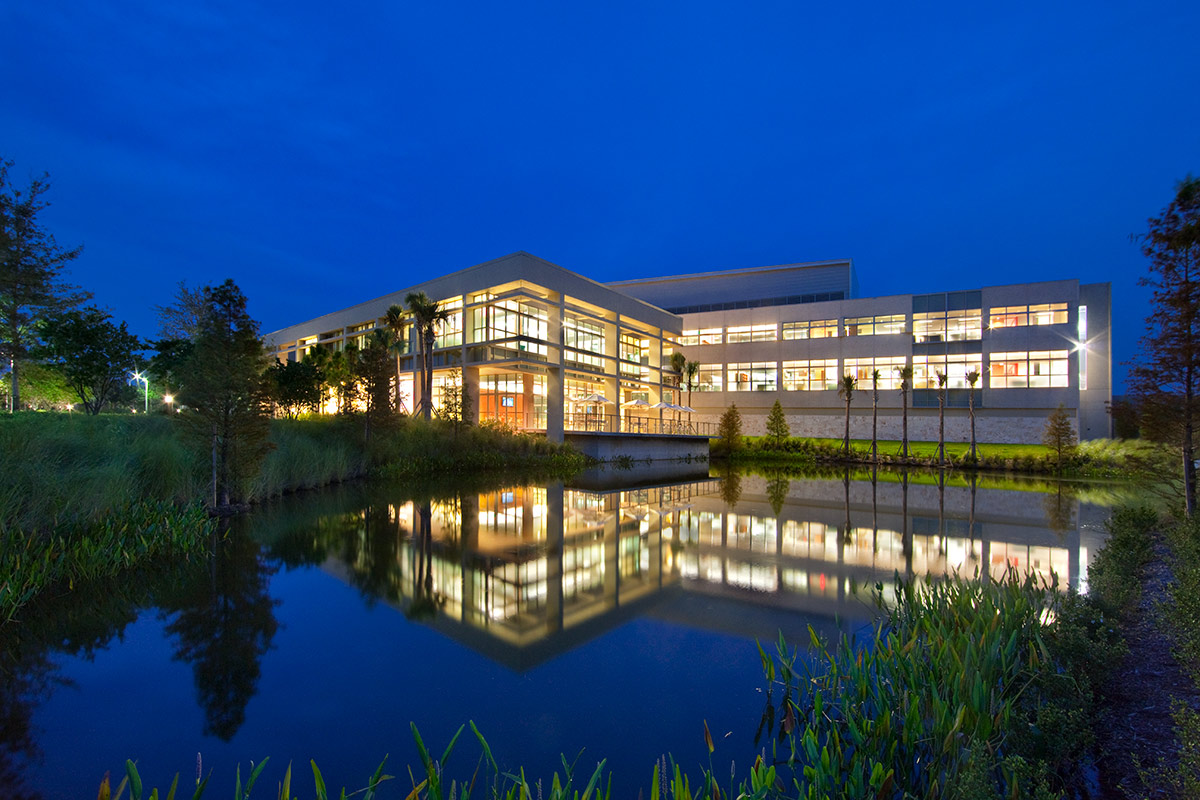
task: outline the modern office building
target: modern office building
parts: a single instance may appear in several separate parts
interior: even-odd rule
[[[937,439],[939,373],[946,376],[946,440],[965,441],[973,392],[979,442],[1039,442],[1048,415],[1061,403],[1074,417],[1082,439],[1110,436],[1107,404],[1111,399],[1110,286],[1064,280],[928,294],[860,298],[853,263],[847,260],[740,269],[600,284],[522,251],[269,334],[266,341],[280,359],[296,360],[318,343],[338,350],[380,328],[387,308],[420,291],[450,311],[434,348],[434,405],[457,368],[472,400],[471,416],[499,420],[561,440],[564,430],[659,431],[663,425],[680,424],[705,432],[732,403],[741,411],[745,433],[764,433],[766,416],[778,398],[794,435],[842,436],[846,408],[836,389],[841,375],[852,374],[859,382],[851,400],[852,436],[869,437],[875,407],[881,439],[899,438],[904,404],[898,368],[911,366],[914,380],[907,398],[910,439]],[[419,390],[416,344],[410,325],[403,335],[401,392],[412,401]],[[701,365],[690,387],[669,367],[675,350]],[[691,413],[653,408],[668,403],[691,406]],[[873,403],[876,370],[879,400]]]
[[[1081,439],[1110,437],[1111,367],[1111,285],[1062,280],[925,294],[859,298],[853,264],[849,260],[742,269],[619,282],[610,286],[684,317],[678,347],[701,366],[688,401],[697,420],[716,420],[731,403],[739,407],[747,434],[764,434],[766,417],[777,398],[782,403],[793,435],[841,437],[845,426],[845,403],[836,390],[841,376],[851,374],[858,380],[851,402],[851,435],[857,438],[871,438],[874,374],[877,370],[879,439],[900,439],[904,407],[898,369],[909,365],[913,371],[908,413],[910,439],[937,440],[939,419],[938,374],[946,375],[946,440],[963,441],[968,438],[970,395],[973,391],[979,442],[1038,442],[1049,414],[1062,404],[1075,419]],[[970,373],[979,373],[972,389]]]

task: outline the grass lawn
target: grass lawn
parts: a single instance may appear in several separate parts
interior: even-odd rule
[[[976,446],[980,457],[1012,458],[1030,456],[1038,457],[1050,454],[1050,449],[1042,444],[1020,444],[986,443],[979,442]],[[937,442],[909,440],[909,455],[918,458],[934,458],[937,454]],[[960,459],[969,452],[969,443],[955,442],[946,442],[945,447],[947,459]],[[878,440],[878,449],[881,454],[896,455],[901,454],[901,442],[897,440]],[[851,439],[851,449],[869,453],[872,441],[863,439]],[[808,441],[835,447],[841,447],[843,440],[839,438],[813,438]]]

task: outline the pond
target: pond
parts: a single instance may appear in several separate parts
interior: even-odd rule
[[[693,774],[709,762],[703,725],[713,733],[719,775],[734,761],[742,773],[764,745],[754,739],[763,701],[758,639],[769,651],[779,636],[806,647],[809,626],[828,637],[860,631],[874,616],[870,587],[954,571],[995,578],[1011,567],[1086,588],[1087,563],[1105,539],[1103,521],[1118,492],[1087,485],[990,484],[895,473],[834,478],[614,471],[588,473],[571,482],[414,492],[402,487],[350,487],[288,499],[238,520],[205,563],[167,565],[113,585],[85,587],[46,602],[0,634],[0,796],[39,798],[91,797],[106,770],[119,777],[126,757],[138,761],[145,784],[166,788],[175,772],[191,787],[198,762],[215,776],[207,794],[222,798],[232,787],[236,765],[271,757],[258,791],[270,797],[290,760],[300,797],[312,796],[311,758],[332,787],[361,788],[386,754],[393,780],[381,796],[403,798],[412,787],[407,767],[418,763],[409,723],[439,753],[460,726],[473,719],[503,768],[548,780],[566,757],[585,781],[601,758],[613,773],[614,796],[631,797],[649,786],[654,762],[668,753]],[[445,766],[460,779],[474,772],[481,748],[468,730]]]

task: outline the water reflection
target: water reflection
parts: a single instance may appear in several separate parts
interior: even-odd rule
[[[774,639],[779,621],[749,612],[751,608],[783,610],[847,623],[873,615],[863,585],[894,585],[895,575],[918,580],[954,572],[993,580],[1012,568],[1076,587],[1085,586],[1088,559],[1102,541],[1097,524],[1106,511],[1081,502],[1065,487],[1046,494],[1014,489],[980,488],[974,476],[949,482],[946,477],[900,473],[841,474],[840,479],[745,475],[734,472],[719,477],[625,489],[580,488],[559,483],[467,492],[449,499],[378,500],[352,512],[332,515],[296,531],[267,533],[273,551],[288,561],[303,553],[374,600],[388,602],[502,663],[521,669],[551,658],[639,613],[679,614],[678,593],[698,593],[722,601],[724,613],[676,621]]]

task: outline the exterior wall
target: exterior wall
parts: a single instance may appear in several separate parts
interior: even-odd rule
[[[976,357],[981,376],[975,390],[977,440],[983,442],[1040,442],[1048,415],[1061,403],[1073,414],[1081,439],[1111,436],[1107,405],[1111,399],[1110,288],[1108,284],[1079,285],[1075,280],[993,287],[938,295],[904,295],[684,314],[684,335],[680,348],[689,360],[705,365],[721,365],[721,391],[692,391],[683,401],[696,410],[695,421],[716,421],[729,405],[737,404],[747,435],[765,433],[765,419],[777,398],[783,407],[794,435],[842,437],[845,423],[845,405],[835,389],[791,390],[785,388],[784,362],[836,360],[833,381],[847,372],[847,359],[900,358],[906,366],[934,358]],[[980,309],[979,333],[959,339],[917,342],[913,322],[918,308],[957,303]],[[1065,368],[1065,379],[1054,377],[1061,386],[1006,386],[1002,374],[1011,353],[1055,353],[1054,370]],[[936,440],[938,422],[936,389],[919,386],[909,393],[909,438],[916,440]],[[960,369],[957,388],[952,382],[947,393],[946,440],[969,441],[969,389]],[[1064,323],[989,328],[989,318],[1010,319],[1002,309],[1066,303]],[[894,367],[881,368],[885,385],[879,396],[879,438],[900,439],[902,402],[899,389],[885,386]],[[872,385],[863,376],[851,402],[851,436],[870,438]],[[848,319],[904,314],[904,332],[878,335],[848,335]],[[837,337],[783,340],[783,324],[817,320],[836,320]],[[775,387],[750,380],[744,389],[730,388],[731,364],[765,365],[774,369]],[[771,340],[728,343],[729,328],[750,325],[776,330]],[[689,332],[722,329],[721,343],[699,344]],[[1034,376],[1032,370],[1046,366],[1029,356],[1025,384],[1044,380],[1045,372]],[[685,295],[689,301],[698,297],[698,282],[692,279]],[[714,298],[725,284],[713,282]],[[658,299],[670,305],[672,298],[659,295]]]

